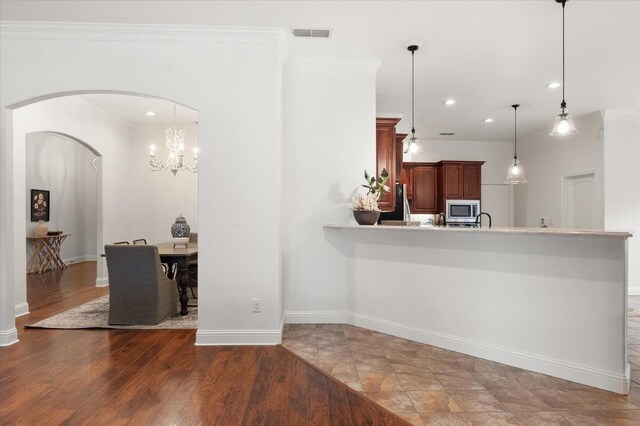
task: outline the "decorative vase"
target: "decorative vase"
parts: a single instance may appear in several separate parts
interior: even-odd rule
[[[355,210],[353,210],[353,215],[358,224],[363,225],[372,225],[376,224],[379,218],[381,212],[379,211]]]
[[[48,233],[48,228],[44,221],[45,220],[39,220],[37,225],[35,226],[34,233],[36,237],[42,237],[47,235]]]
[[[185,218],[180,214],[176,219],[174,223],[171,227],[171,234],[173,238],[188,238],[190,235],[190,227],[187,223]]]

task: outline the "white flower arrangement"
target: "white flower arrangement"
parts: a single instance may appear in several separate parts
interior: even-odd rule
[[[378,194],[374,193],[363,194],[358,192],[352,199],[352,210],[371,211],[380,211],[378,204]]]

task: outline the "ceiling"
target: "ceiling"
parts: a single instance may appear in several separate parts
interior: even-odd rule
[[[190,125],[197,124],[197,112],[189,108],[175,103],[175,119],[174,116],[174,103],[163,99],[142,96],[111,94],[86,94],[78,96],[88,102],[131,125],[161,125],[163,126],[175,124],[180,125]],[[147,112],[151,112],[155,115],[147,115]]]
[[[282,27],[287,30],[289,57],[318,57],[371,59],[381,61],[377,79],[377,115],[391,114],[404,116],[398,128],[406,133],[411,128],[411,55],[405,48],[412,43],[420,46],[415,58],[416,82],[416,130],[421,139],[443,139],[439,132],[454,132],[456,140],[513,140],[513,111],[510,105],[518,102],[518,132],[522,136],[551,128],[562,97],[561,88],[553,90],[544,86],[551,81],[561,81],[561,6],[553,0],[525,1],[334,1],[330,2],[292,1],[273,2],[269,1],[118,1],[4,1],[0,2],[0,15],[6,20],[100,22],[256,26]],[[606,109],[640,111],[640,2],[571,0],[566,5],[566,98],[570,113],[575,117]],[[293,38],[290,34],[292,28],[329,28],[332,33],[329,39]],[[447,98],[456,99],[456,104],[449,107],[442,103]],[[482,119],[492,117],[494,123],[484,124]]]

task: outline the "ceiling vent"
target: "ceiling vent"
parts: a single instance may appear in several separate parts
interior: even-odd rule
[[[455,132],[440,132],[439,135],[444,136],[451,136],[455,135]]]
[[[302,37],[323,38],[328,38],[330,35],[330,30],[326,29],[292,29],[293,36],[298,37]]]

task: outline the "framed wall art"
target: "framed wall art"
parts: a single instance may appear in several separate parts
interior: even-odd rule
[[[47,222],[49,221],[50,211],[50,191],[47,190],[31,189],[30,203],[31,205],[31,221],[36,222],[40,220]]]

